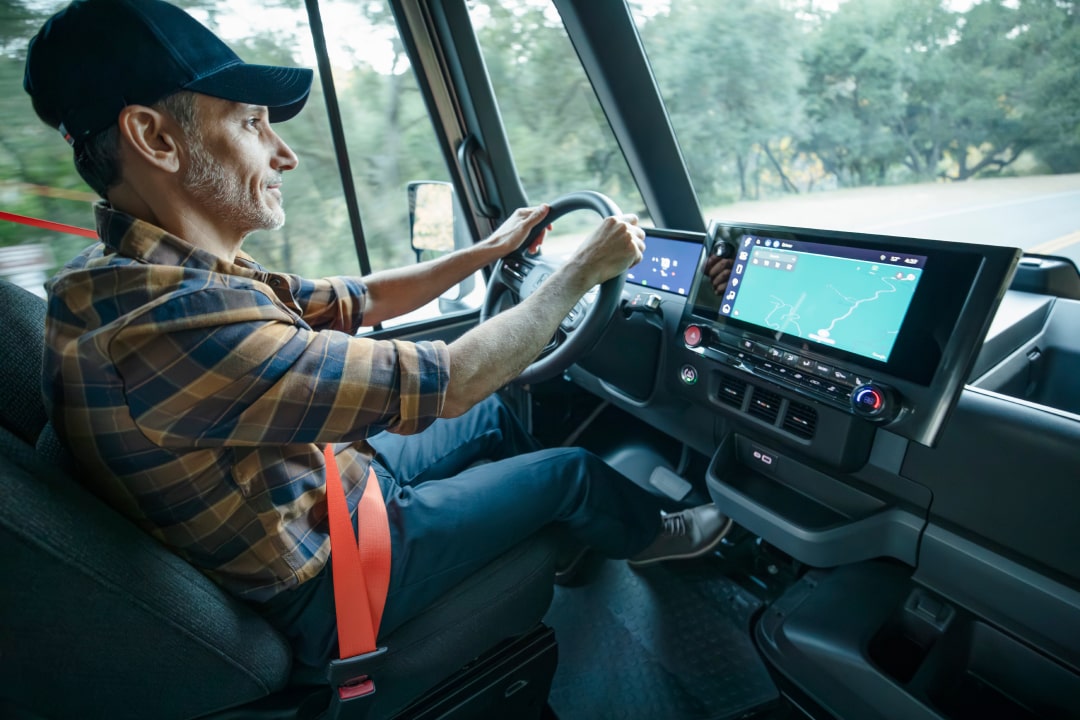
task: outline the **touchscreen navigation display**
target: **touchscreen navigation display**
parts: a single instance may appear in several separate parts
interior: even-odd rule
[[[752,324],[776,333],[791,335],[882,362],[888,362],[926,265],[927,257],[920,255],[832,245],[747,234],[739,238],[730,275],[719,309],[720,315]]]
[[[692,285],[703,247],[701,239],[683,239],[663,236],[652,230],[647,230],[645,241],[646,247],[641,262],[629,269],[626,276],[626,282],[644,287],[663,290],[687,297]]]

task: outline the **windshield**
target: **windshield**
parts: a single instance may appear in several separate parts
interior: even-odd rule
[[[1080,257],[1080,4],[1063,1],[1025,0],[973,2],[963,0],[640,0],[630,3],[706,219],[792,225],[1024,247],[1027,252]]]

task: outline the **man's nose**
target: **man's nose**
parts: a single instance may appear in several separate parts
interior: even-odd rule
[[[298,157],[286,142],[275,132],[271,131],[275,142],[275,153],[272,162],[272,167],[276,170],[283,171],[295,169],[298,165],[299,160]]]

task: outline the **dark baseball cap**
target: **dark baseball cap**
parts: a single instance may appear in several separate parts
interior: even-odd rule
[[[313,74],[310,69],[246,64],[213,33],[180,8],[159,0],[76,0],[49,19],[29,44],[23,87],[31,95],[36,113],[47,123],[59,129],[73,146],[114,124],[124,106],[135,104],[150,105],[182,89],[237,102],[269,107],[270,122],[285,121],[300,112],[310,92]]]

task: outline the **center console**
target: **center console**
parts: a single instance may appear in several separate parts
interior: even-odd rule
[[[956,401],[1021,253],[1017,249],[771,226],[712,223],[680,327],[683,360],[678,377],[682,392],[700,402],[723,408],[758,427],[776,430],[773,434],[801,444],[803,451],[828,463],[845,464],[852,452],[837,451],[835,431],[865,426],[885,428],[902,437],[932,447]],[[819,443],[817,425],[823,414],[838,415],[831,438]]]

